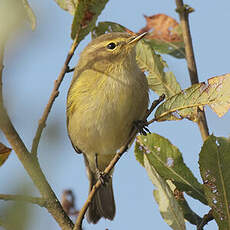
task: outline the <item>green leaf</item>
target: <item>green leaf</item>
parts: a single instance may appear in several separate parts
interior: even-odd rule
[[[230,82],[230,74],[226,74],[220,76],[214,77],[209,79],[207,84],[203,82],[198,84],[196,84],[185,90],[184,90],[177,94],[169,98],[163,103],[158,107],[155,113],[155,117],[157,121],[174,120],[180,120],[184,118],[187,118],[191,120],[196,121],[197,107],[203,107],[204,105],[208,105],[216,112],[218,116],[222,116],[229,110],[230,106],[230,92],[229,88]]]
[[[179,230],[185,230],[185,224],[183,214],[176,200],[175,199],[173,194],[167,183],[163,180],[152,165],[145,153],[143,156],[144,162],[144,166],[147,172],[149,177],[154,185],[155,185],[157,189],[153,191],[154,196],[157,203],[158,203],[160,212],[162,216],[165,221],[172,229]]]
[[[144,166],[143,156],[145,153],[150,162],[160,175],[162,177],[166,180],[170,180],[174,183],[178,190],[183,191],[194,198],[200,200],[202,203],[207,204],[204,194],[202,185],[199,183],[190,170],[185,164],[183,160],[182,155],[178,149],[173,145],[165,138],[157,134],[152,133],[145,136],[138,136],[136,140],[135,150],[135,154],[138,161]]]
[[[185,199],[179,199],[181,200],[177,200],[179,205],[180,205],[181,208],[185,219],[190,223],[194,225],[199,226],[200,222],[201,224],[202,218],[193,211],[190,207]]]
[[[173,192],[175,198],[180,206],[183,213],[184,218],[192,224],[197,226],[201,223],[202,219],[201,217],[196,214],[196,213],[192,211],[187,202],[185,198],[184,197],[183,192],[179,191],[176,187],[171,181],[172,180],[167,180],[167,182],[170,188]]]
[[[32,30],[35,30],[36,24],[36,17],[34,13],[27,0],[22,0],[24,6],[27,14],[27,18],[29,19],[31,26]]]
[[[99,22],[97,26],[93,28],[92,33],[92,37],[93,39],[101,35],[106,33],[117,32],[128,32],[129,30],[123,26],[117,23],[111,22],[107,21],[109,22]]]
[[[74,15],[75,10],[76,6],[76,4],[78,0],[55,0],[55,1],[60,7],[66,11],[67,11],[72,15]]]
[[[76,42],[79,42],[92,30],[95,25],[96,21],[98,17],[101,13],[105,6],[108,1],[109,0],[79,0],[77,1],[76,2],[76,6],[71,32],[71,39],[75,39],[76,34],[78,34],[78,41]]]
[[[230,172],[229,168],[230,162],[230,141],[224,138],[211,135],[205,142],[201,150],[200,155],[199,163],[201,175],[204,183],[204,189],[209,205],[212,209],[212,213],[218,225],[220,230],[230,229],[230,206],[229,208],[230,200]]]
[[[2,166],[8,158],[10,153],[11,153],[11,150],[13,150],[7,147],[1,143],[0,144],[0,166]]]
[[[147,75],[147,77],[150,89],[151,89],[160,96],[164,93],[166,97],[170,97],[180,92],[181,90],[180,86],[172,72],[169,72],[165,73],[164,70],[165,66],[166,68],[166,63],[162,60],[161,56],[156,54],[149,44],[145,41],[141,41],[139,42],[138,42],[136,50],[137,54],[137,60],[138,64],[142,70],[146,71]]]
[[[163,54],[167,54],[177,58],[185,58],[185,54],[184,43],[183,41],[179,42],[169,42],[161,40],[155,39],[151,39],[153,40],[148,40],[148,42],[152,49],[153,49],[158,52]]]

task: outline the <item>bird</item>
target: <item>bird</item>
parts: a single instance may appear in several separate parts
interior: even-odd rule
[[[87,173],[89,181],[89,193],[101,174],[115,155],[119,148],[124,145],[131,133],[135,122],[143,119],[148,108],[149,100],[149,89],[147,79],[145,75],[138,66],[136,59],[136,44],[147,34],[145,33],[139,35],[122,32],[111,32],[99,36],[91,41],[84,49],[80,55],[78,63],[75,68],[72,81],[68,93],[66,110],[68,134],[73,147],[77,153],[83,153]],[[97,223],[102,218],[113,220],[116,212],[112,182],[112,172],[107,181],[97,191],[87,210],[87,219],[89,223]]]

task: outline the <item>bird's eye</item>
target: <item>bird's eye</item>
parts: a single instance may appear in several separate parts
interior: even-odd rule
[[[116,46],[117,45],[113,42],[112,42],[108,44],[107,47],[109,49],[113,50]]]

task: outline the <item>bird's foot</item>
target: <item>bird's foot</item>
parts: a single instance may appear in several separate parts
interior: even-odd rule
[[[102,171],[100,171],[97,167],[96,169],[96,174],[98,179],[100,180],[102,185],[106,185],[106,183],[108,183],[111,177],[110,175],[106,174]]]
[[[141,120],[136,120],[138,121],[134,121],[134,125],[137,129],[140,134],[145,136],[148,134],[146,133],[151,133],[149,129],[147,127],[148,123],[147,125],[147,121]]]
[[[97,179],[98,179],[100,180],[102,185],[106,185],[106,184],[109,180],[111,176],[107,174],[106,174],[102,171],[99,169],[98,164],[98,158],[97,160],[98,155],[96,152],[95,157],[95,161],[96,171]]]

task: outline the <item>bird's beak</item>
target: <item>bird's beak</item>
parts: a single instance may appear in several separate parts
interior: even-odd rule
[[[131,44],[135,44],[144,37],[145,37],[148,32],[146,32],[142,33],[142,34],[131,37],[127,44],[130,45]]]

